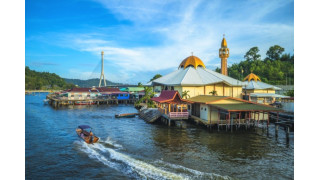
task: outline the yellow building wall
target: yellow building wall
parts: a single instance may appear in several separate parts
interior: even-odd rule
[[[242,94],[242,87],[236,87],[238,86],[232,87],[233,86],[224,85],[221,83],[219,83],[219,84],[203,86],[197,87],[199,86],[175,86],[174,89],[178,91],[182,97],[182,92],[187,91],[189,91],[190,98],[193,97],[200,95],[211,95],[213,94],[208,94],[215,89],[217,92],[217,96],[229,96],[239,98],[241,99],[242,97],[241,92]]]
[[[212,85],[208,85],[210,86],[205,86],[205,95],[213,95],[208,93],[211,92],[214,90],[214,86]]]
[[[259,116],[259,120],[268,120],[268,115],[266,112],[263,116],[263,113],[251,113],[251,119],[254,119],[255,117],[255,120],[258,120],[258,116]]]
[[[268,93],[275,94],[275,90],[269,89],[270,90],[266,89],[254,89],[252,90],[246,90],[247,93]]]
[[[174,86],[174,90],[177,90],[179,93],[182,98],[182,91],[183,93],[182,88],[181,86]],[[190,95],[190,94],[189,93],[189,95]]]
[[[210,123],[210,116],[211,118],[211,124],[213,124],[217,122],[218,120],[218,113],[217,109],[211,107],[211,112],[210,110],[209,114],[208,118],[209,117],[208,123]]]
[[[183,86],[182,88],[182,92],[186,91],[190,91],[189,92],[190,97],[194,97],[200,95],[204,95],[204,86],[198,87],[191,87]]]

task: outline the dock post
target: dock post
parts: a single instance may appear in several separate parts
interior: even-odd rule
[[[269,126],[270,115],[268,111],[268,115],[267,126],[267,130]]]
[[[230,122],[231,126],[231,133],[233,130],[233,118],[231,118],[231,124]]]
[[[169,119],[168,121],[168,125],[170,128],[171,124],[171,119]]]
[[[289,142],[289,138],[290,128],[289,126],[286,126],[286,138],[287,142]]]
[[[278,137],[278,131],[279,125],[277,123],[275,126],[275,136]]]

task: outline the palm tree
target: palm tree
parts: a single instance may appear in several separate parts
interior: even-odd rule
[[[214,96],[218,95],[217,94],[217,91],[215,90],[213,90],[208,93],[211,94]]]
[[[149,107],[153,107],[154,105],[153,101],[151,101],[151,99],[154,95],[155,93],[153,92],[151,87],[144,87],[145,95],[137,101],[137,104],[139,104],[145,101],[147,105],[148,109]]]
[[[189,96],[190,99],[190,95],[187,93],[191,92],[189,90],[185,90],[184,92],[183,90],[182,97],[183,99],[185,96],[186,100]]]

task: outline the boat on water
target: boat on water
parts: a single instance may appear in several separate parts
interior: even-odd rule
[[[96,103],[92,101],[77,101],[76,100],[75,105],[93,105]]]
[[[76,128],[76,132],[80,138],[84,140],[86,143],[91,144],[98,142],[99,138],[100,137],[95,136],[92,132],[92,128],[88,125],[79,125],[77,129]],[[90,130],[88,133],[89,128]]]
[[[136,116],[137,115],[139,114],[137,113],[127,113],[125,114],[116,114],[115,117],[118,118],[132,118]]]

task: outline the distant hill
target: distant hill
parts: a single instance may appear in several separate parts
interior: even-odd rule
[[[75,85],[78,85],[80,87],[90,87],[94,86],[98,87],[100,79],[98,78],[90,79],[86,80],[74,79],[70,79],[64,78],[64,79],[67,83],[71,83]],[[124,85],[120,83],[116,83],[106,80],[107,85]],[[103,85],[104,85],[103,81],[102,84]]]
[[[74,85],[66,82],[65,80],[56,74],[55,73],[43,72],[39,72],[32,70],[27,66],[25,68],[25,89],[28,90],[55,90],[68,89],[74,87]]]

